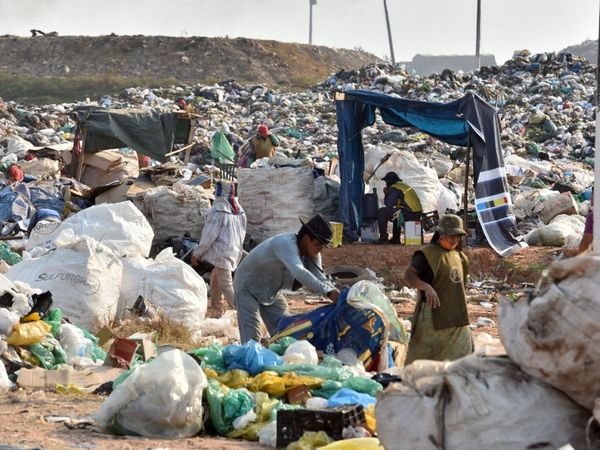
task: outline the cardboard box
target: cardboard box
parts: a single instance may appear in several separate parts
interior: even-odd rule
[[[143,360],[147,361],[151,358],[157,356],[156,349],[154,342],[156,338],[156,331],[149,333],[136,333],[126,338],[116,338],[112,341],[103,365],[118,367],[129,368],[139,348],[141,348]]]
[[[422,228],[421,221],[406,221],[405,224],[405,245],[411,246],[412,245],[418,246],[422,245],[423,240],[422,239]]]
[[[286,394],[288,403],[291,404],[297,404],[304,405],[307,399],[311,398],[312,396],[307,386],[305,385],[301,385],[295,387],[288,390]]]
[[[122,374],[123,370],[118,368],[103,366],[96,366],[96,367],[77,370],[71,367],[64,369],[50,370],[39,368],[28,369],[24,368],[20,369],[16,384],[24,388],[33,389],[55,389],[57,384],[65,386],[72,385],[84,388],[94,388],[108,381],[112,381]]]

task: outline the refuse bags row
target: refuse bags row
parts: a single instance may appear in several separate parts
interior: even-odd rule
[[[405,368],[400,375],[403,382],[392,385],[378,397],[376,408],[377,430],[380,441],[387,450],[404,449],[466,449],[470,448],[493,449],[559,448],[569,443],[575,446],[585,444],[585,427],[590,415],[589,411],[573,402],[561,392],[528,375],[506,357],[495,357],[471,355],[452,362],[417,361]]]
[[[171,249],[165,249],[154,259],[147,259],[153,236],[152,229],[143,215],[129,201],[117,204],[93,206],[60,223],[44,237],[38,235],[30,245],[31,257],[11,267],[6,275],[9,280],[25,282],[32,287],[52,292],[55,303],[74,323],[94,332],[122,318],[127,308],[131,308],[139,296],[156,306],[159,313],[187,326],[192,333],[199,332],[207,310],[207,291],[205,282],[192,268],[174,256]],[[45,248],[36,246],[41,243]]]

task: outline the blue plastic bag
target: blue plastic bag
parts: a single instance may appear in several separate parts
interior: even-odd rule
[[[346,405],[353,404],[361,404],[365,408],[371,404],[376,404],[376,398],[367,394],[359,393],[353,390],[346,388],[342,388],[335,394],[329,398],[327,403],[327,407],[333,407]]]
[[[283,365],[283,359],[273,352],[263,347],[255,341],[252,340],[242,345],[228,345],[223,351],[223,360],[228,370],[233,369],[242,369],[254,375],[263,371],[270,367]]]

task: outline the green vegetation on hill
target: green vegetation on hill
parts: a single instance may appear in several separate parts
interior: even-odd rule
[[[27,76],[12,74],[6,71],[0,71],[0,97],[6,101],[17,100],[21,103],[40,104],[60,103],[81,101],[87,97],[93,100],[103,95],[119,92],[128,87],[142,86],[151,88],[176,84],[175,78],[159,79],[153,79],[149,77],[140,77],[136,78],[106,75],[90,75],[74,77],[43,77]]]

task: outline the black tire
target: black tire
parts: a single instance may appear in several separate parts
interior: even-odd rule
[[[355,283],[362,280],[371,280],[372,276],[364,269],[357,266],[342,265],[338,266],[332,266],[325,269],[326,275],[330,276],[337,285],[342,286],[351,286]]]

